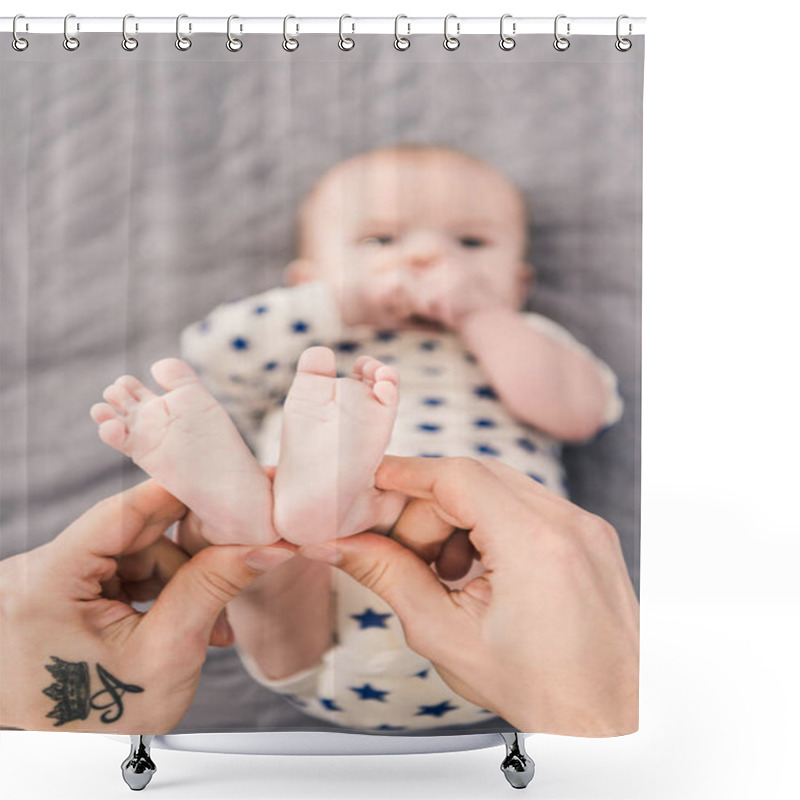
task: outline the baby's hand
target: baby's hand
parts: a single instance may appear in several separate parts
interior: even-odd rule
[[[503,304],[495,297],[490,286],[477,275],[464,275],[457,265],[449,266],[445,264],[416,277],[409,285],[408,296],[411,314],[436,322],[451,330],[458,331],[466,318],[475,311]]]
[[[382,274],[370,276],[366,281],[355,275],[337,288],[338,302],[343,322],[348,325],[364,324],[385,329],[396,328],[413,313],[408,287],[408,277],[399,271],[389,271]]]

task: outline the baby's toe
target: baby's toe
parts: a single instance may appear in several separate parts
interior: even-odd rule
[[[117,450],[126,454],[125,445],[127,439],[128,431],[127,427],[121,419],[115,418],[103,422],[99,425],[98,432],[100,439],[106,444]]]
[[[124,382],[121,377],[105,389],[102,395],[103,399],[123,415],[127,413],[139,402],[126,387]]]
[[[90,409],[90,417],[99,425],[109,420],[116,419],[118,414],[114,407],[107,403],[95,403]]]
[[[366,364],[373,360],[370,356],[362,355],[357,358],[353,365],[350,377],[356,380],[363,380],[364,378],[363,371]]]
[[[165,358],[154,363],[150,369],[152,376],[161,387],[167,391],[172,391],[199,381],[196,372],[185,362],[176,358]]]
[[[380,380],[375,383],[372,389],[374,395],[381,404],[389,408],[395,408],[398,403],[399,393],[397,383],[385,380]]]
[[[396,385],[399,383],[399,372],[393,367],[378,362],[379,365],[374,374],[374,380],[377,382],[387,381]]]
[[[145,401],[156,397],[155,393],[148,388],[139,380],[133,376],[129,375],[123,375],[116,382],[125,388],[132,397],[139,402]]]
[[[364,362],[361,366],[361,372],[362,380],[371,384],[375,382],[377,370],[382,366],[382,363],[373,357],[366,356]]]
[[[336,372],[335,355],[329,348],[318,346],[307,348],[302,354],[298,360],[297,369],[298,373],[302,372],[315,374],[333,378],[336,377]]]

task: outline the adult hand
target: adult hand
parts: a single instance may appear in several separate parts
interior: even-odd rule
[[[378,488],[401,491],[412,497],[389,539],[369,532],[326,544],[299,548],[303,556],[335,564],[390,603],[401,621],[409,646],[432,662],[445,681],[463,697],[500,715],[521,730],[585,736],[606,736],[632,733],[638,727],[638,606],[614,528],[512,469],[493,461],[386,457],[375,476]],[[457,591],[448,591],[430,567],[450,547],[450,573],[463,572],[452,559],[463,546],[451,546],[467,530],[470,544],[479,554],[486,572]]]
[[[0,562],[1,611],[0,662],[0,725],[25,729],[154,734],[169,732],[181,719],[194,699],[208,645],[226,640],[224,629],[212,634],[217,619],[228,602],[265,570],[291,556],[284,551],[246,546],[211,546],[190,560],[163,533],[187,512],[184,506],[151,480],[126,491],[100,502],[48,544]],[[144,615],[131,607],[130,602],[150,600],[159,595]]]

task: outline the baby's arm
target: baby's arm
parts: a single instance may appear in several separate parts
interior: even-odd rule
[[[610,369],[558,326],[543,317],[523,314],[499,307],[474,310],[460,320],[457,330],[467,348],[475,355],[507,409],[519,419],[562,441],[576,442],[588,439],[604,427],[616,421],[621,413],[621,401],[617,392],[615,379]]]
[[[310,344],[338,337],[341,324],[335,301],[330,291],[324,284],[315,282],[289,288],[281,287],[250,297],[218,306],[205,319],[186,328],[181,335],[181,354],[198,372],[203,382],[221,402],[246,438],[250,438],[260,425],[265,412],[280,403],[292,382],[297,358]]]

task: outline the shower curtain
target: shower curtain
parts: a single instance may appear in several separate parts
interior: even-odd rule
[[[361,355],[373,356],[399,373],[400,408],[388,452],[404,456],[497,458],[613,524],[619,535],[631,580],[639,592],[639,456],[642,36],[627,53],[615,48],[613,36],[576,36],[568,49],[553,48],[553,36],[531,35],[504,51],[493,34],[468,36],[456,50],[443,48],[441,37],[419,35],[406,50],[395,48],[389,35],[355,35],[352,49],[338,48],[336,35],[301,34],[297,50],[286,50],[281,35],[242,35],[243,47],[229,50],[223,34],[192,34],[190,48],[179,50],[171,33],[141,35],[136,49],[121,49],[119,34],[85,34],[70,52],[59,35],[29,34],[25,52],[2,43],[1,155],[2,359],[1,557],[5,559],[48,543],[92,504],[146,478],[140,466],[101,440],[89,410],[119,375],[134,375],[156,391],[148,369],[162,358],[179,357],[193,366],[264,464],[277,464],[281,409],[304,347],[332,347],[342,381]],[[308,625],[329,627],[324,653],[301,669],[271,676],[237,630],[236,646],[209,648],[197,695],[174,733],[341,730],[423,734],[509,730],[509,722],[449,691],[431,665],[406,646],[398,619],[381,599],[335,580]],[[503,395],[450,326],[447,309],[416,303],[417,294],[394,277],[392,314],[341,326],[349,294],[359,294],[362,278],[336,238],[343,225],[358,225],[359,243],[384,251],[404,237],[432,250],[453,218],[442,196],[469,174],[498,205],[467,199],[464,206],[489,213],[499,229],[450,231],[470,259],[482,248],[522,242],[521,269],[508,284],[521,315],[568,352],[588,354],[609,396],[600,422],[590,435],[564,442],[509,413]],[[55,656],[41,673],[43,692],[72,680]],[[404,701],[393,706],[382,678],[394,668],[406,675]],[[308,267],[323,252],[341,268],[324,291],[325,275]],[[333,461],[340,468],[351,455],[340,426]],[[500,266],[485,276],[490,288],[503,279]],[[58,714],[42,717],[41,730],[53,730]],[[459,426],[465,430],[448,444],[443,433]],[[110,685],[92,672],[92,690]],[[319,465],[312,454],[305,463],[310,476]]]

